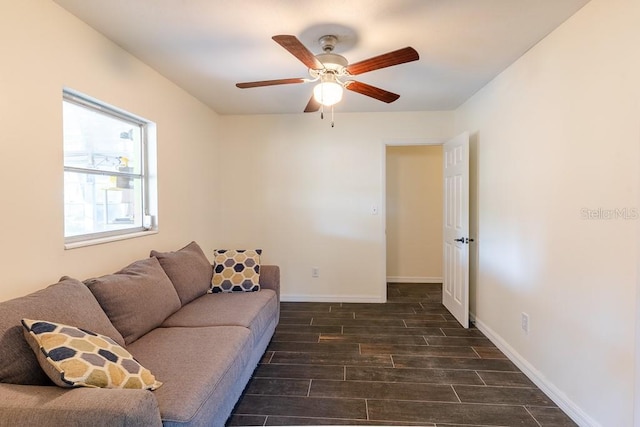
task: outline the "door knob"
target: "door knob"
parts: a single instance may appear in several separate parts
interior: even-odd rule
[[[455,242],[459,242],[462,243],[467,244],[474,241],[475,240],[471,238],[461,237],[463,238],[455,239],[454,240]]]

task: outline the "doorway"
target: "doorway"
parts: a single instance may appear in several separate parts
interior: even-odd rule
[[[442,283],[443,247],[442,237],[443,211],[443,154],[442,145],[413,144],[415,145],[386,145],[386,197],[386,278],[389,283]]]

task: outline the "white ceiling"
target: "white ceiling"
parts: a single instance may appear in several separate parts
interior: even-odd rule
[[[413,46],[420,54],[420,60],[360,75],[352,78],[401,95],[400,99],[390,105],[348,90],[335,111],[357,112],[449,110],[457,107],[590,0],[219,0],[53,0],[57,3],[124,48],[221,114],[302,113],[311,95],[313,83],[245,89],[235,88],[236,82],[302,77],[308,77],[306,66],[270,38],[275,34],[295,34],[312,53],[322,53],[316,39],[325,34],[337,35],[341,41],[334,51],[343,55],[352,63],[407,46]]]

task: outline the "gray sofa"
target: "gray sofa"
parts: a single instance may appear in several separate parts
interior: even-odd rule
[[[279,270],[277,266],[261,265],[259,280],[261,290],[254,292],[208,293],[213,269],[198,246],[193,242],[179,251],[163,253],[152,251],[150,258],[138,261],[113,274],[83,281],[65,277],[58,283],[26,296],[0,303],[0,426],[207,426],[223,426],[267,347],[279,320]],[[109,337],[123,346],[163,384],[155,390],[76,387],[66,388],[56,386],[43,372],[32,350],[26,342],[20,322],[22,318],[39,319],[71,325]]]

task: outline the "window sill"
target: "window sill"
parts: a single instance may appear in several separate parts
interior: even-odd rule
[[[117,241],[135,238],[152,235],[158,234],[158,229],[153,229],[151,230],[141,231],[122,235],[112,236],[89,240],[70,243],[65,243],[64,248],[66,250],[102,244]]]

